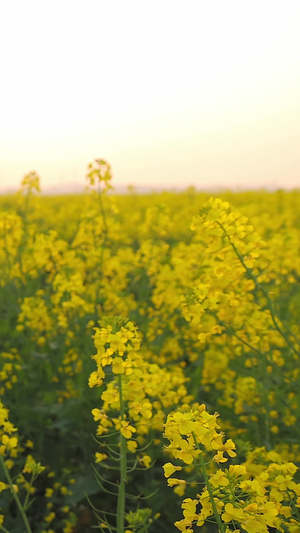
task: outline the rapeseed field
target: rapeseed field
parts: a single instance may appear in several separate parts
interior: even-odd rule
[[[50,197],[41,195],[38,175],[33,171],[24,178],[18,193],[0,197],[0,395],[0,531],[14,533],[84,533],[95,531],[125,533],[204,532],[237,533],[300,532],[300,320],[300,191],[279,191],[223,192],[215,196],[191,188],[179,193],[164,192],[138,196],[132,189],[126,195],[114,195],[110,166],[103,160],[96,160],[88,166],[86,194]]]

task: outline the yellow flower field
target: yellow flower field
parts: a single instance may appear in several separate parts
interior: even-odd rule
[[[191,188],[179,193],[164,192],[138,196],[132,189],[123,195],[114,195],[110,166],[101,159],[88,166],[85,194],[54,197],[41,195],[38,175],[32,171],[23,179],[19,193],[0,197],[0,267],[1,271],[0,326],[0,531],[15,533],[84,533],[95,530],[122,533],[170,532],[237,533],[300,532],[300,320],[300,191],[278,191],[224,192],[214,196]]]

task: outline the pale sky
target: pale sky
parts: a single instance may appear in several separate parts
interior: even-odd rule
[[[178,186],[273,187],[300,187],[300,0],[83,0],[11,0],[0,4],[0,45],[1,75],[0,98],[0,189],[18,186],[24,174],[35,169],[41,177],[42,188],[76,182],[84,186],[87,164],[97,158],[104,158],[112,165],[114,185]]]

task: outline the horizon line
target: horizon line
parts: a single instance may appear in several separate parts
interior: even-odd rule
[[[276,184],[265,184],[248,186],[239,184],[227,186],[219,184],[206,185],[200,186],[192,184],[183,186],[179,185],[172,185],[164,187],[160,185],[136,185],[132,184],[124,185],[116,185],[108,194],[128,194],[132,193],[143,194],[167,192],[182,192],[187,191],[190,189],[196,192],[221,192],[228,191],[238,193],[238,192],[257,191],[275,192],[281,190],[289,192],[300,190],[300,186],[290,185],[279,186]],[[77,182],[68,182],[70,183],[45,186],[38,194],[42,196],[68,195],[88,193],[90,190],[87,185],[81,185]],[[21,188],[16,186],[10,187],[0,187],[0,195],[3,196],[17,193]]]

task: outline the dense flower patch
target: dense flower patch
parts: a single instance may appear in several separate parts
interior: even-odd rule
[[[132,189],[125,195],[113,195],[110,166],[98,159],[88,167],[86,194],[67,197],[45,197],[39,195],[39,178],[34,171],[25,176],[18,194],[0,198],[0,316],[0,530],[13,532],[62,533],[88,532],[93,529],[131,533],[181,531],[269,533],[273,531],[300,532],[299,434],[300,348],[300,191],[221,193],[218,198],[189,189],[181,193],[161,193],[139,196]]]

